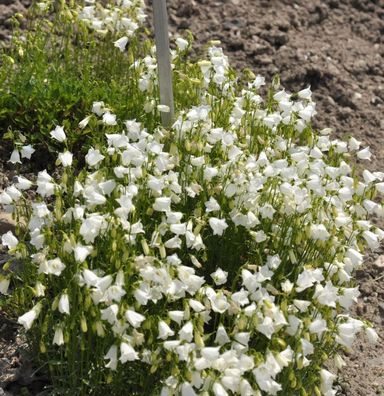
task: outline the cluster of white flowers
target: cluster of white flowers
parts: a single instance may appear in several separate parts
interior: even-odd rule
[[[78,7],[78,18],[94,30],[100,33],[105,33],[110,32],[122,34],[124,35],[119,44],[125,42],[124,47],[127,43],[129,37],[133,36],[136,31],[144,22],[146,18],[146,15],[144,11],[145,5],[143,0],[115,0],[113,4],[108,3],[105,7],[101,1],[91,0],[86,0],[87,5]]]
[[[328,128],[315,134],[308,125],[316,112],[309,87],[292,95],[283,89],[275,91],[266,106],[257,90],[266,82],[259,75],[244,89],[230,76],[227,58],[219,47],[209,48],[209,60],[199,62],[201,87],[200,104],[180,112],[172,128],[148,130],[136,119],[122,122],[101,102],[94,103],[92,113],[79,124],[86,129],[91,118],[96,118],[106,129],[106,142],[90,148],[85,157],[86,168],[76,175],[72,168],[72,154],[67,150],[57,155],[63,171],[60,179],[39,171],[36,182],[18,176],[17,183],[0,193],[0,201],[8,212],[17,211],[25,205],[24,190],[37,187],[38,198],[27,211],[26,234],[20,242],[10,231],[2,237],[2,243],[16,256],[28,262],[29,283],[36,305],[18,320],[28,331],[39,316],[42,324],[49,315],[55,319],[50,342],[64,349],[79,327],[72,324],[81,321],[81,330],[105,341],[105,367],[115,372],[120,365],[142,362],[161,375],[161,395],[263,395],[290,394],[307,389],[329,396],[337,394],[331,387],[335,376],[320,366],[335,351],[335,345],[350,348],[357,333],[365,328],[370,341],[378,338],[369,325],[348,315],[348,310],[360,293],[352,283],[354,270],[362,265],[364,247],[377,248],[384,237],[384,232],[369,222],[370,215],[384,216],[383,205],[374,200],[375,194],[384,194],[384,173],[364,170],[362,181],[355,176],[348,162],[350,156],[369,160],[371,152],[352,137],[348,142],[330,138]],[[156,67],[155,58],[149,57],[137,61],[140,90],[150,95]],[[121,25],[113,9],[103,13],[104,18],[95,17],[96,6],[87,6],[80,15],[98,29]],[[59,126],[50,134],[57,142],[66,143],[66,132]],[[0,291],[5,294],[9,286],[9,276],[0,280]],[[178,51],[183,51],[187,45],[179,40]],[[147,102],[142,112],[153,111]]]

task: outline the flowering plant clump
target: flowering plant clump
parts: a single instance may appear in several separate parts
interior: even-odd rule
[[[108,31],[126,34],[119,40],[127,44],[129,37],[132,37],[142,23],[145,21],[146,17],[144,10],[145,5],[143,0],[118,0],[114,2],[104,5],[94,2],[87,2],[91,5],[79,6],[77,10],[78,14],[78,19],[83,21],[88,24],[88,26],[96,31],[100,34],[106,34]]]
[[[138,119],[121,120],[102,102],[94,102],[91,114],[82,121],[80,127],[95,137],[84,159],[75,159],[67,130],[60,124],[49,135],[62,149],[57,158],[58,170],[54,176],[43,169],[33,181],[21,176],[0,194],[0,201],[17,219],[17,236],[9,232],[2,236],[2,243],[23,265],[22,271],[13,270],[10,262],[0,281],[0,291],[6,295],[11,281],[14,286],[13,297],[24,310],[19,318],[42,361],[47,361],[60,394],[99,394],[107,389],[111,394],[198,395],[335,395],[332,385],[336,377],[323,366],[332,357],[339,368],[343,363],[338,350],[351,347],[356,334],[363,330],[372,342],[378,338],[369,323],[351,317],[348,311],[360,293],[353,280],[354,270],[362,265],[365,248],[377,249],[384,232],[369,222],[370,215],[384,216],[384,206],[374,200],[377,193],[384,194],[384,173],[363,170],[361,180],[351,164],[351,157],[368,161],[372,153],[353,137],[346,142],[331,138],[329,128],[316,133],[309,124],[316,111],[309,88],[290,95],[275,80],[265,100],[258,93],[265,82],[262,76],[254,76],[245,85],[239,82],[222,50],[214,43],[208,50],[208,58],[194,63],[182,61],[191,44],[180,38],[172,55],[178,95],[189,96],[192,105],[178,108],[177,118],[169,131],[159,126],[156,90],[156,61],[152,54],[135,61],[143,114],[154,118],[153,128],[145,127]],[[34,190],[37,198],[30,204],[28,190]]]
[[[78,124],[94,101],[108,101],[109,106],[113,107],[116,115],[124,119],[141,116],[141,120],[148,127],[145,117],[141,114],[142,108],[137,78],[138,72],[134,65],[135,59],[144,58],[149,53],[152,45],[146,38],[144,25],[145,17],[143,2],[138,0],[128,1],[113,0],[100,2],[80,1],[57,1],[47,0],[43,2],[32,2],[22,29],[18,27],[24,17],[17,13],[13,19],[14,29],[11,42],[8,47],[0,51],[0,124],[6,126],[3,137],[19,142],[20,133],[32,144],[37,144],[36,151],[54,152],[57,147],[48,139],[49,133],[56,125],[64,123],[69,133],[68,140],[86,148],[88,137]]]

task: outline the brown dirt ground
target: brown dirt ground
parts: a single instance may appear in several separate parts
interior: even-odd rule
[[[374,157],[369,168],[382,171],[384,166],[384,23],[384,0],[172,0],[168,0],[170,31],[182,35],[187,28],[195,35],[195,46],[199,48],[211,40],[220,40],[231,62],[237,69],[250,68],[254,73],[263,75],[270,81],[275,74],[280,74],[282,85],[288,90],[293,91],[311,85],[317,105],[316,128],[331,127],[337,137],[352,135],[371,147]],[[384,245],[378,252],[367,257],[365,268],[356,274],[361,293],[358,303],[354,309],[355,314],[371,321],[382,338],[376,346],[370,345],[364,337],[360,337],[351,352],[345,355],[347,365],[341,372],[339,378],[339,394],[347,396],[365,396],[384,395]],[[22,355],[19,351],[22,342],[17,336],[13,322],[5,318],[0,309],[0,395],[19,395],[23,385],[34,395],[36,378],[31,378],[29,366],[24,364]],[[6,40],[10,33],[9,17],[16,12],[25,10],[30,0],[0,0],[0,40]],[[0,161],[0,184],[6,185],[9,173],[5,164]],[[0,226],[7,226],[7,222],[0,218]]]

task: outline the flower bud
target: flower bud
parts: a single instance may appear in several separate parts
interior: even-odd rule
[[[87,324],[86,320],[84,316],[82,316],[81,319],[80,323],[81,325],[81,329],[83,333],[86,333],[88,330]]]
[[[196,331],[194,334],[194,340],[197,346],[201,348],[203,348],[205,345],[203,340],[200,334]]]
[[[44,354],[45,352],[46,354],[46,347],[43,341],[40,341],[40,345],[39,346],[40,352]]]

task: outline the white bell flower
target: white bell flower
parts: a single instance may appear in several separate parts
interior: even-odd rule
[[[68,151],[66,151],[64,152],[59,154],[58,157],[59,162],[64,166],[62,167],[68,167],[72,165],[73,158],[73,154]]]
[[[117,48],[123,53],[129,40],[127,36],[124,36],[114,42],[114,46]]]
[[[109,362],[104,366],[114,371],[117,369],[118,359],[118,350],[116,345],[112,345],[105,356],[104,357],[105,360],[109,360]]]
[[[27,190],[31,187],[33,183],[29,180],[26,178],[22,176],[17,176],[17,181],[15,184],[16,187],[20,190]]]
[[[310,233],[311,237],[315,240],[319,240],[323,241],[327,240],[330,236],[330,235],[326,228],[323,224],[312,224],[310,227]]]
[[[56,128],[52,131],[50,133],[51,137],[56,140],[60,142],[64,142],[66,139],[66,135],[62,126],[56,126]]]
[[[35,150],[32,146],[33,145],[24,145],[26,146],[22,146],[20,150],[21,158],[31,159],[32,154],[36,151]]]
[[[20,164],[22,163],[20,158],[20,154],[18,149],[14,149],[11,154],[11,156],[8,162],[11,162],[13,164],[19,163]]]
[[[218,268],[217,270],[210,275],[214,281],[216,285],[222,285],[226,283],[227,282],[228,272],[223,271],[221,268]]]
[[[7,296],[9,287],[10,284],[10,280],[6,278],[0,278],[0,293]]]
[[[63,330],[61,326],[57,326],[55,330],[53,341],[53,344],[55,344],[59,346],[64,344],[64,339]]]
[[[119,360],[124,364],[128,361],[134,361],[139,359],[139,355],[131,345],[123,341],[120,345],[120,356]]]
[[[66,268],[65,264],[62,262],[60,258],[56,258],[50,260],[44,261],[41,263],[38,271],[40,273],[51,274],[56,276],[60,276],[61,272]]]
[[[179,50],[182,51],[183,51],[188,47],[189,43],[188,41],[180,37],[176,38],[176,44]]]
[[[366,147],[358,152],[357,155],[358,158],[364,160],[370,160],[372,155],[372,154],[369,147]]]
[[[116,116],[116,115],[111,113],[108,111],[103,114],[103,118],[102,119],[104,124],[110,126],[112,126],[117,125]]]
[[[69,298],[67,293],[63,293],[65,294],[62,294],[59,300],[58,308],[60,313],[67,314],[69,315],[70,313],[70,309]]]
[[[174,332],[168,325],[165,321],[159,321],[158,324],[158,334],[159,332],[158,338],[164,340],[171,336],[172,336],[175,334]]]
[[[191,321],[189,321],[181,328],[178,334],[179,334],[179,336],[180,340],[184,340],[188,342],[192,342],[193,338],[193,325]]]
[[[13,235],[12,231],[8,231],[7,233],[3,234],[1,238],[2,242],[2,245],[7,247],[8,249],[12,249],[16,247],[17,246],[19,242],[17,238]]]
[[[130,324],[135,328],[137,328],[141,326],[141,324],[145,319],[146,318],[142,315],[132,310],[127,310],[125,313],[125,317]]]
[[[32,309],[18,318],[18,323],[24,326],[25,329],[28,330],[32,327],[33,323],[39,315],[42,307],[40,303],[37,303]]]
[[[85,157],[86,162],[89,166],[94,167],[100,163],[105,157],[105,156],[101,154],[99,150],[97,149],[90,148],[86,156]]]
[[[225,219],[215,218],[216,217],[211,217],[209,220],[209,224],[210,226],[213,231],[213,235],[217,235],[222,236],[224,232],[228,227],[228,224],[227,224]]]
[[[185,313],[184,311],[180,311],[174,310],[175,311],[170,311],[168,312],[168,316],[169,316],[171,320],[175,321],[180,326],[183,319],[184,321]]]
[[[86,117],[78,123],[79,128],[84,129],[88,124],[92,116],[88,116]]]

